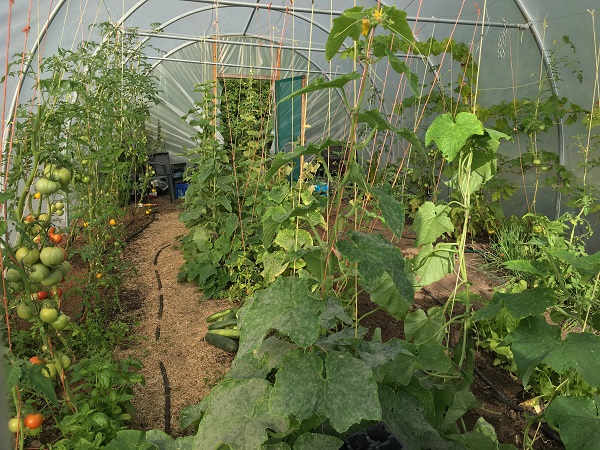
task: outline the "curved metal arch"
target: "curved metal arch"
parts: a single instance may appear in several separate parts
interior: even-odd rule
[[[533,21],[529,12],[521,0],[514,0],[515,5],[525,20],[531,25],[529,28],[536,44],[541,55],[545,71],[549,81],[551,90],[554,95],[558,96],[558,87],[556,81],[548,55],[544,47],[540,34]],[[564,127],[564,123],[562,117],[558,117],[557,130],[559,164],[564,165],[565,161],[565,150]],[[560,216],[562,195],[561,194],[558,190],[556,193],[554,214],[556,220]]]
[[[180,50],[196,43],[203,42],[207,42],[200,39],[194,40],[187,41],[180,45],[176,47],[164,55],[164,60],[157,61],[152,67],[154,69],[163,62],[168,61],[168,58],[176,52]],[[260,39],[278,45],[280,42],[269,39],[262,36],[229,34],[224,34],[220,37],[229,38],[236,38],[252,39],[256,40]],[[324,71],[319,65],[313,62],[312,64],[318,69],[317,72],[323,75],[329,79],[331,79],[329,73]],[[300,52],[296,51],[299,56],[307,60],[309,60],[308,56]],[[244,44],[237,40],[237,45],[243,46]],[[285,69],[277,68],[272,69],[277,70],[285,71]],[[227,45],[226,43],[223,45]]]
[[[9,124],[10,122],[10,118],[14,116],[15,108],[23,86],[24,81],[31,67],[33,57],[37,52],[41,43],[45,36],[50,26],[62,8],[67,2],[67,0],[60,0],[50,14],[44,25],[40,31],[30,51],[30,55],[25,62],[22,75],[18,81],[8,112]],[[7,135],[9,131],[8,124],[3,124],[3,142],[7,142]]]

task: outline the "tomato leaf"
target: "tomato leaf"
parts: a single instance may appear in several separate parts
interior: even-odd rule
[[[324,362],[318,354],[296,351],[285,356],[282,368],[278,371],[270,400],[270,409],[276,415],[293,415],[301,420],[307,419],[316,414],[325,415],[336,431],[345,432],[352,425],[365,420],[381,420],[381,409],[377,395],[377,388],[372,371],[364,362],[346,353],[332,352],[327,355]]]
[[[55,405],[57,405],[58,401],[52,382],[49,378],[42,374],[42,365],[39,364],[30,366],[26,365],[21,366],[23,370],[22,375],[22,380],[26,381],[37,393]]]
[[[279,277],[268,288],[256,292],[254,296],[247,301],[240,311],[239,329],[241,333],[238,354],[242,354],[259,348],[263,340],[271,330],[275,330],[287,336],[295,343],[301,347],[308,347],[316,341],[319,335],[319,315],[324,306],[323,302],[309,291],[308,280],[294,277]]]
[[[483,135],[485,131],[483,126],[479,119],[473,114],[465,112],[460,112],[454,120],[450,113],[444,114],[436,118],[429,127],[426,133],[426,146],[428,146],[433,142],[435,142],[447,161],[450,162],[455,158],[471,136],[476,135]]]

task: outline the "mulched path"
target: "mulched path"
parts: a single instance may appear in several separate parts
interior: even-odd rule
[[[205,319],[208,315],[232,306],[229,300],[204,300],[197,287],[189,283],[179,283],[176,276],[183,261],[177,240],[188,232],[178,218],[181,208],[181,201],[170,205],[168,197],[160,197],[156,200],[155,220],[130,242],[123,256],[135,266],[138,275],[128,280],[122,291],[122,306],[127,322],[135,324],[136,343],[119,353],[140,359],[144,363],[143,373],[147,384],[138,388],[134,402],[136,413],[131,424],[132,428],[144,430],[161,429],[174,436],[188,433],[192,430],[181,430],[178,421],[181,408],[199,402],[223,377],[230,366],[232,356],[206,343],[203,338],[207,330]],[[496,428],[500,442],[522,446],[522,431],[527,423],[518,404],[530,397],[523,389],[519,380],[512,377],[504,370],[493,365],[493,358],[479,349],[476,359],[478,373],[473,384],[473,391],[481,404],[479,409],[469,412],[465,419],[467,426],[471,426],[481,415]],[[415,305],[424,309],[444,303],[454,288],[455,278],[449,277],[417,293]],[[471,288],[483,297],[489,298],[498,282],[480,270],[483,260],[479,253],[468,254]],[[379,311],[367,317],[362,324],[370,328],[381,327],[384,339],[403,336],[402,323]],[[565,448],[543,435],[536,441],[535,449],[553,450]],[[399,243],[405,253],[414,252],[411,239]],[[359,313],[363,313],[373,306],[364,298],[359,305]]]

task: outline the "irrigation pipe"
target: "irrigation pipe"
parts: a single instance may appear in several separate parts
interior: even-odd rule
[[[491,390],[491,396],[516,412],[523,414],[528,413],[524,408],[510,400],[492,381],[487,378],[477,366],[474,366],[474,372]],[[544,423],[540,423],[540,428],[543,434],[548,438],[560,444],[564,445],[559,435],[554,430]],[[445,304],[435,297],[430,291],[423,287],[423,291],[427,294],[437,303],[441,305]],[[454,347],[451,342],[449,346]]]

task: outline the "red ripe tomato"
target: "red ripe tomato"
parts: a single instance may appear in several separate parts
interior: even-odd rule
[[[42,414],[36,413],[32,413],[34,414],[29,414],[25,416],[24,420],[24,424],[26,428],[33,429],[39,428],[42,424],[43,422],[43,418]]]
[[[42,360],[37,356],[34,356],[30,358],[30,362],[33,364],[44,364],[44,361]]]
[[[36,294],[38,294],[38,300],[42,301],[46,299],[48,294],[46,291],[40,291]]]
[[[51,236],[51,240],[55,243],[60,243],[63,239],[63,238],[62,234],[54,234]]]

